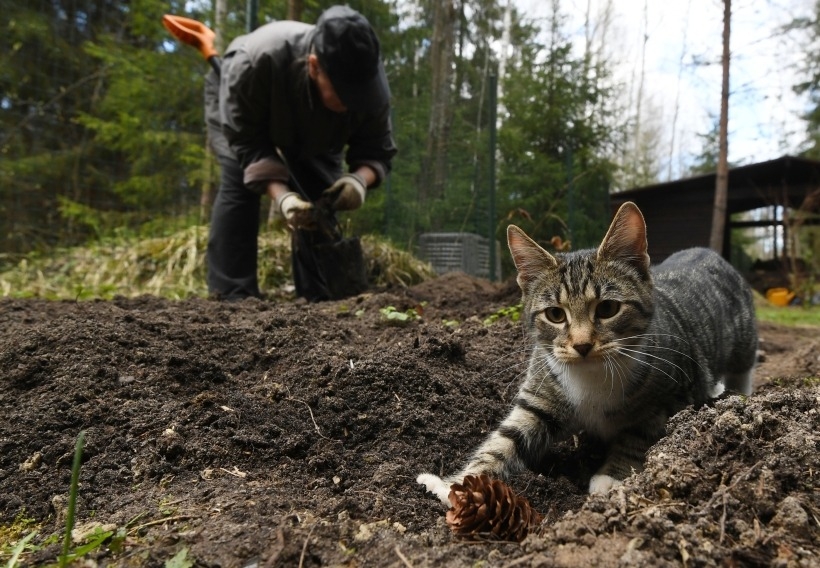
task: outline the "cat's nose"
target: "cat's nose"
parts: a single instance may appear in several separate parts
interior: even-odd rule
[[[585,356],[592,350],[593,346],[591,343],[585,343],[581,344],[577,344],[572,347],[583,357],[587,357]]]

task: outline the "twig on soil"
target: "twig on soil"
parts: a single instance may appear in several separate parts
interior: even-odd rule
[[[396,545],[395,549],[394,549],[396,553],[401,560],[407,568],[413,568],[413,566],[407,558],[401,551],[398,545]]]
[[[186,520],[193,518],[193,515],[180,515],[176,516],[157,519],[144,523],[140,525],[129,530],[129,534],[138,532],[143,529],[148,527],[165,523]]]
[[[307,402],[298,399],[292,398],[288,399],[305,405],[308,410],[316,432],[322,438],[329,441],[336,441],[323,435],[318,425],[315,420],[312,410]]]
[[[731,485],[726,486],[721,483],[721,486],[715,491],[710,499],[703,508],[703,514],[707,514],[718,497],[724,497],[726,493],[733,489],[742,481],[746,478],[758,467],[763,464],[763,461],[758,461],[743,473],[739,475]]]
[[[314,524],[310,529],[308,534],[304,542],[300,556],[299,564],[299,568],[303,568],[305,555],[306,555],[306,550],[311,536],[317,524]]]
[[[245,478],[248,474],[245,472],[240,471],[235,465],[233,469],[234,470],[228,470],[224,468],[220,467],[220,470],[226,473],[235,477],[241,478]]]
[[[316,421],[311,408],[308,403],[302,400],[289,396],[287,400],[298,402],[306,406],[310,415],[315,430],[320,437],[325,440],[337,442],[337,440],[334,440],[323,435]]]

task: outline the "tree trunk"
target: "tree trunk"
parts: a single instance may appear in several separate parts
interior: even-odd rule
[[[721,110],[719,128],[719,149],[710,245],[712,249],[721,254],[724,252],[724,235],[727,211],[728,189],[728,113],[729,95],[730,31],[731,9],[731,0],[724,0],[724,18],[722,68],[723,72],[721,102]]]
[[[287,20],[302,21],[303,14],[304,8],[304,0],[288,0]]]
[[[214,41],[214,46],[218,53],[223,53],[225,46],[224,27],[227,16],[227,0],[215,0],[215,9],[214,30],[216,35]]]
[[[434,23],[431,50],[432,83],[431,88],[431,111],[425,160],[419,192],[419,199],[422,204],[431,198],[439,198],[443,196],[446,182],[447,148],[451,118],[451,87],[453,74],[454,42],[456,15],[456,10],[452,0],[439,0],[434,3]]]

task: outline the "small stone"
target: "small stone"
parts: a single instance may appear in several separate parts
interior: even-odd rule
[[[42,455],[40,452],[36,452],[31,456],[23,463],[19,467],[20,470],[26,472],[32,471],[38,468],[42,460]]]
[[[797,498],[793,496],[788,496],[781,501],[774,516],[769,525],[774,528],[781,528],[790,533],[803,536],[808,535],[809,521],[809,517]]]

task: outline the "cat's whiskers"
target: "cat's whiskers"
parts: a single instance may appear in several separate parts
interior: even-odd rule
[[[700,371],[706,372],[702,365],[693,357],[682,351],[669,347],[657,345],[637,344],[626,344],[618,347],[645,348],[649,348],[659,350],[669,351],[676,354],[680,355],[685,358],[688,359],[696,365],[702,370]],[[649,355],[648,353],[645,354]]]
[[[636,347],[645,348],[645,345],[622,345],[618,348],[621,349],[628,350],[634,353],[641,353],[647,356],[664,361],[669,362],[669,360],[659,355],[654,355],[643,350],[639,349],[627,349]],[[701,371],[705,371],[705,370],[696,359],[676,349],[672,349],[671,347],[662,347],[657,345],[652,348],[666,351],[670,351],[686,358],[699,367]],[[678,365],[674,365],[685,375],[688,376]]]
[[[503,392],[504,397],[505,396],[513,384],[520,383],[522,378],[522,376],[525,383],[529,374],[530,366],[530,361],[526,361],[515,365],[518,366],[526,364],[527,366],[525,369],[516,373],[514,378],[508,383]]]
[[[524,357],[509,365],[503,364],[503,360],[522,354],[529,355],[533,347],[529,344],[517,349],[513,350],[506,353],[501,357],[495,360],[495,364],[502,364],[499,371],[486,375],[487,380],[493,380],[497,377],[511,370],[514,370],[523,366],[525,370],[516,372],[514,376],[507,384],[504,394],[509,390],[510,386],[518,382],[520,378],[526,374],[526,367],[529,362],[528,358]]]
[[[626,399],[625,395],[624,376],[621,372],[624,370],[623,363],[620,359],[614,356],[609,353],[605,353],[605,361],[611,366],[612,372],[612,381],[613,385],[612,387],[614,390],[614,381],[616,373],[621,386],[622,394],[622,401]],[[611,390],[610,395],[611,397],[612,392]]]
[[[684,357],[689,359],[701,368],[701,370],[705,371],[700,363],[693,357],[687,353],[673,348],[652,343],[639,343],[641,344],[627,345],[629,347],[644,347],[671,351]],[[642,334],[610,340],[614,343],[620,342],[631,339],[649,338],[656,337],[670,337],[688,345],[688,341],[681,337],[673,334]]]
[[[616,349],[647,356],[669,364],[676,368],[688,379],[688,375],[679,365],[672,363],[669,359],[647,352],[646,349],[652,349],[670,351],[680,355],[690,360],[703,370],[703,368],[696,359],[686,353],[667,346],[660,345],[650,342],[642,342],[634,344],[620,344],[621,342],[632,339],[640,339],[658,337],[671,337],[688,344],[686,340],[673,334],[639,334],[637,335],[624,337],[610,340],[614,344]],[[674,382],[675,379],[670,377]]]
[[[666,337],[670,337],[688,345],[689,341],[685,337],[679,336],[675,334],[663,333],[643,333],[630,336],[626,336],[618,339],[615,341],[620,341],[628,339],[643,338]]]
[[[618,346],[619,350],[627,351],[632,353],[636,353],[642,355],[664,362],[676,368],[682,375],[688,379],[689,377],[685,370],[677,364],[673,363],[668,359],[639,349],[630,349],[631,345],[627,345],[625,346]]]
[[[550,376],[550,373],[563,373],[567,364],[555,358],[553,354],[549,352],[546,352],[541,360],[536,359],[536,361],[539,365],[535,372],[537,374],[541,376],[541,380],[534,392],[537,395],[546,380]],[[558,370],[554,367],[558,365]],[[543,372],[547,370],[550,372]]]
[[[621,348],[620,350],[623,355],[639,363],[656,370],[665,375],[678,385],[678,381],[670,374],[659,367],[632,355],[627,352],[637,353],[641,355],[650,355],[641,351]],[[659,357],[656,358],[668,363],[680,369],[681,368],[667,360]],[[682,373],[688,377],[686,373]]]
[[[609,377],[610,381],[610,391],[609,396],[611,399],[614,389],[615,376],[614,369],[614,364],[611,360],[611,355],[605,354],[603,358],[604,364],[604,377],[605,379]]]
[[[628,368],[624,361],[619,358],[616,361],[618,365],[619,372],[619,376],[621,380],[622,394],[622,400],[626,400],[625,391],[625,384],[629,379],[631,375],[631,369]]]
[[[502,399],[506,399],[508,391],[509,391],[511,386],[515,384],[520,384],[522,377],[526,380],[527,370],[525,369],[522,371],[518,371],[515,375],[507,384],[502,394]]]
[[[524,352],[523,350],[515,353],[508,354],[495,360],[495,364],[501,364],[501,369],[497,372],[487,375],[487,379],[493,379],[499,375],[510,369],[512,369],[528,364],[528,358],[521,358],[511,364],[503,364],[504,360],[510,358],[514,355],[518,355]]]

